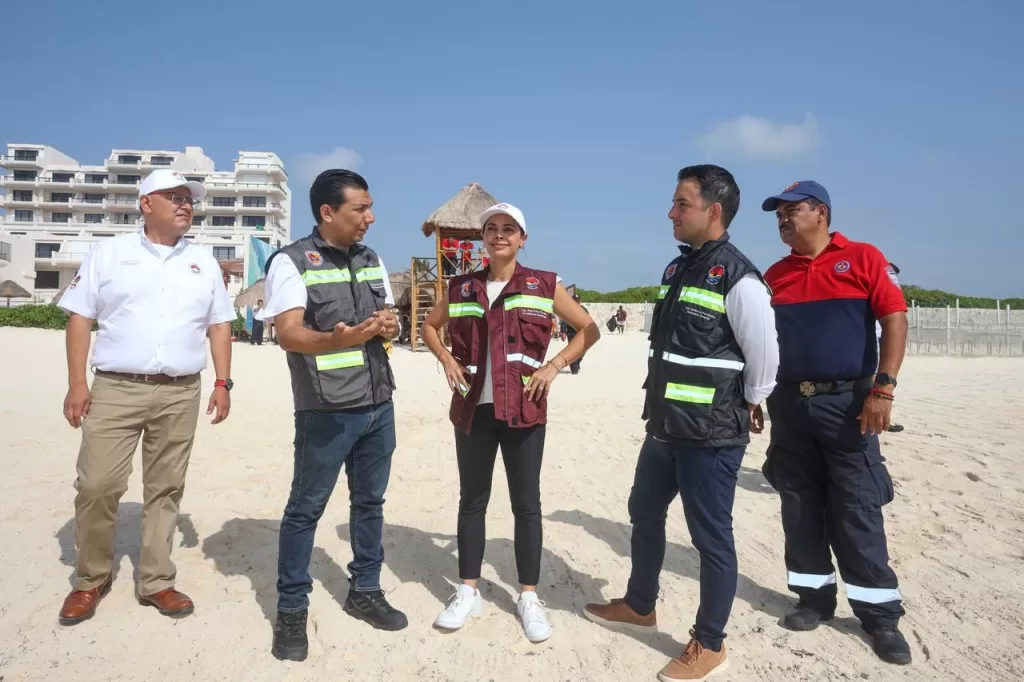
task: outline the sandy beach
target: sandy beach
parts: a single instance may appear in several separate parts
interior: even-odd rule
[[[0,328],[0,547],[0,681],[33,680],[390,680],[485,681],[652,680],[667,659],[680,653],[696,610],[698,563],[678,502],[672,506],[656,636],[627,635],[606,630],[580,616],[585,602],[622,596],[629,571],[629,529],[626,502],[644,429],[640,416],[646,356],[646,334],[605,335],[575,377],[564,373],[553,386],[542,488],[545,542],[540,591],[551,615],[555,635],[540,646],[527,643],[515,614],[516,581],[509,502],[500,457],[491,500],[482,588],[487,612],[455,634],[442,634],[431,627],[457,579],[455,536],[458,484],[446,382],[430,354],[396,349],[398,443],[385,511],[385,564],[381,580],[391,602],[409,614],[409,629],[384,634],[348,617],[340,607],[348,588],[347,490],[341,482],[319,528],[314,554],[309,659],[301,664],[278,662],[269,654],[276,600],[277,528],[291,479],[292,406],[284,353],[277,346],[234,346],[232,413],[227,422],[213,427],[203,414],[193,450],[174,553],[179,587],[196,601],[195,615],[175,622],[135,603],[132,576],[137,559],[142,491],[140,458],[120,507],[115,584],[92,620],[67,629],[57,624],[57,613],[69,587],[75,557],[72,483],[80,435],[60,415],[67,381],[61,332]],[[877,661],[844,600],[834,625],[798,635],[781,629],[778,620],[795,599],[787,590],[778,497],[760,475],[768,433],[754,437],[745,457],[734,514],[741,577],[728,631],[731,666],[723,680],[1021,680],[1024,668],[1024,359],[964,359],[908,356],[893,413],[906,430],[881,439],[898,497],[885,509],[891,554],[909,612],[901,625],[913,650],[914,664],[896,669]],[[212,368],[204,380],[204,408],[212,381]]]

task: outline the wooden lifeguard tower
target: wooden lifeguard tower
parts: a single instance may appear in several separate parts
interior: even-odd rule
[[[443,263],[445,258],[442,248],[442,241],[447,238],[454,238],[460,241],[482,242],[482,232],[477,222],[480,215],[498,201],[476,182],[467,185],[430,215],[422,225],[422,232],[427,237],[434,236],[434,251],[430,257],[412,257],[410,269],[410,290],[412,327],[410,337],[411,350],[416,351],[421,343],[420,332],[425,317],[447,289],[448,281],[452,275],[446,273]],[[457,274],[478,269],[480,265],[480,258],[474,250],[468,263],[457,258],[455,270]]]

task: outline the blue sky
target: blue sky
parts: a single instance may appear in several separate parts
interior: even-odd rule
[[[393,271],[407,267],[409,257],[432,253],[418,226],[428,214],[471,180],[524,210],[531,232],[525,263],[561,273],[569,283],[605,290],[655,283],[675,251],[667,214],[678,168],[707,161],[728,167],[738,178],[743,202],[731,229],[733,240],[763,269],[785,254],[771,215],[760,211],[760,200],[799,179],[816,179],[829,189],[834,203],[834,229],[877,245],[902,269],[902,281],[972,295],[1024,295],[1024,225],[1016,200],[1024,194],[1024,49],[1020,40],[1024,3],[1007,1],[949,2],[629,2],[357,2],[234,0],[156,4],[111,0],[96,2],[8,2],[4,9],[6,78],[0,112],[0,142],[38,142],[54,146],[84,163],[97,163],[114,147],[171,148],[199,145],[224,168],[240,149],[276,151],[285,161],[293,182],[293,235],[311,228],[307,196],[310,174],[326,164],[348,164],[368,177],[378,218],[367,239]]]

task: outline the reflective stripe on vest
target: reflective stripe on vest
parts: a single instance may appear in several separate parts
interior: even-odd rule
[[[353,278],[349,269],[336,269],[310,270],[304,271],[302,277],[304,283],[307,287],[322,284],[346,282],[351,282]],[[361,282],[367,282],[375,280],[383,280],[383,268],[378,266],[361,268],[356,273],[356,281]]]
[[[469,316],[476,317],[483,317],[485,312],[481,304],[474,302],[466,302],[462,303],[449,303],[448,308],[448,313],[449,317],[465,317]]]
[[[664,299],[666,296],[670,287],[669,285],[661,285],[656,299],[660,300]]]
[[[691,358],[666,352],[662,352],[662,359],[671,363],[688,366],[707,367],[726,369],[730,369],[740,371],[745,367],[745,362],[707,358]],[[654,353],[653,349],[649,349],[649,357],[653,357]]]
[[[723,295],[712,291],[693,287],[683,287],[680,293],[679,301],[698,305],[720,313],[725,313],[725,303]]]
[[[507,355],[506,360],[509,362],[521,362],[535,369],[540,368],[543,363],[531,357],[521,353],[516,353]]]
[[[327,371],[364,365],[363,353],[361,350],[357,350],[316,356],[316,366],[318,371]]]
[[[519,308],[526,308],[539,310],[553,315],[553,299],[519,294],[510,296],[504,300],[504,307],[507,311]]]
[[[667,383],[666,387],[665,398],[671,400],[690,403],[712,404],[715,392],[715,388],[711,387],[705,387],[683,384]]]

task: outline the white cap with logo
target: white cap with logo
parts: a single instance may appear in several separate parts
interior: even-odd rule
[[[479,226],[482,228],[488,219],[495,215],[503,214],[509,216],[520,226],[524,234],[528,233],[525,218],[521,210],[511,204],[505,203],[498,203],[482,213],[479,218]]]
[[[157,192],[183,187],[188,188],[193,198],[199,200],[205,196],[206,190],[202,183],[188,180],[178,172],[170,169],[158,169],[151,172],[141,183],[139,190],[140,197]]]

